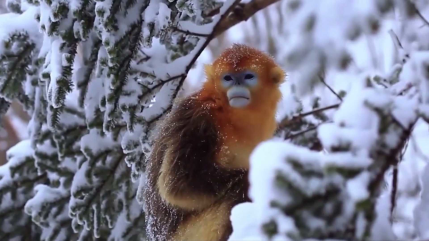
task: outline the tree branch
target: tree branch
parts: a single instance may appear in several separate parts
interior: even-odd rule
[[[403,49],[402,45],[398,37],[392,29],[391,28],[388,32],[394,44],[398,51],[398,49]]]
[[[396,205],[397,188],[398,184],[398,168],[399,162],[401,162],[408,147],[409,143],[409,137],[406,141],[405,145],[402,152],[401,151],[400,156],[398,162],[393,164],[392,183],[391,197],[390,198],[391,203],[390,214],[391,214],[390,218],[390,222],[393,223],[393,218]]]
[[[174,27],[174,31],[175,31],[186,34],[187,35],[191,35],[199,37],[210,37],[208,36],[210,35],[201,33],[193,32],[186,30],[180,29],[176,27]]]
[[[305,134],[311,131],[318,130],[316,129],[320,126],[318,124],[317,126],[311,127],[309,128],[298,132],[290,135],[287,135],[284,137],[284,141],[285,140],[293,139],[297,137]]]
[[[230,28],[239,23],[243,21],[246,21],[251,17],[257,12],[279,1],[277,0],[253,0],[248,3],[244,4],[237,4],[238,8],[235,8],[231,14],[226,18],[220,21],[220,23],[218,27],[217,27],[214,35],[217,36],[221,34]]]
[[[390,201],[391,201],[390,216],[390,220],[391,224],[393,223],[394,209],[395,211],[396,203],[397,188],[398,180],[398,164],[394,164],[393,166],[392,181],[392,187]]]
[[[416,3],[410,2],[412,1],[409,1],[415,12],[419,17],[425,24],[425,25],[429,26],[429,21],[424,17],[415,4]]]
[[[324,74],[319,74],[319,77],[322,83],[337,97],[341,102],[343,101],[342,97],[331,88],[330,85],[328,85],[325,81]]]
[[[285,118],[280,122],[278,129],[282,129],[285,128],[291,124],[296,122],[307,116],[319,113],[330,109],[334,109],[339,107],[341,105],[339,104],[336,104],[332,105],[313,110],[308,112],[302,113],[296,116],[293,116],[291,119]]]

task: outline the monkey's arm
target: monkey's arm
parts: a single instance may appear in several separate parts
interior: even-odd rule
[[[156,183],[160,196],[168,203],[174,206],[187,210],[197,210],[202,209],[210,205],[218,199],[218,197],[224,193],[232,183],[234,179],[242,177],[245,171],[229,170],[221,168],[216,159],[219,148],[219,138],[218,130],[215,125],[211,110],[207,103],[196,99],[191,96],[178,103],[168,118],[163,124],[160,137],[155,143],[152,156],[153,161],[160,163]]]

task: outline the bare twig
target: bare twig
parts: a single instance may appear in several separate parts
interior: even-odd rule
[[[294,116],[290,119],[286,118],[281,121],[279,125],[278,129],[283,129],[293,123],[295,123],[300,120],[307,116],[319,113],[330,109],[334,109],[339,107],[341,105],[339,104],[335,104],[333,105],[332,105],[313,110],[308,112],[302,113],[296,116]]]
[[[233,13],[226,18],[222,21],[220,21],[220,23],[215,32],[215,36],[217,36],[224,32],[228,29],[237,24],[243,21],[246,21],[251,17],[257,12],[279,1],[280,0],[253,0],[248,3],[244,4],[238,4],[237,2],[238,9],[234,9]]]
[[[286,140],[293,139],[299,136],[304,135],[304,134],[317,129],[319,126],[320,125],[312,127],[311,127],[305,130],[298,132],[297,133],[285,136],[284,140],[285,139]]]
[[[176,27],[175,26],[174,31],[175,31],[183,33],[187,35],[191,35],[199,37],[208,37],[211,35],[207,34],[192,32],[187,30],[183,30]]]
[[[393,164],[392,182],[391,199],[391,208],[390,210],[391,214],[390,218],[390,222],[393,223],[394,212],[396,205],[397,190],[398,180],[398,168],[399,162],[401,162],[408,147],[409,143],[410,140],[408,138],[407,141],[406,140],[405,145],[402,152],[400,154],[400,158],[399,156],[398,162]]]
[[[146,57],[144,57],[137,62],[137,64],[140,64],[147,61],[152,57],[148,55],[141,49],[139,49],[140,53],[144,55]]]
[[[322,74],[319,74],[319,77],[321,81],[335,96],[342,102],[343,100],[339,94],[334,91],[336,90],[334,90],[325,82],[324,77]]]
[[[390,36],[391,37],[394,44],[397,49],[403,49],[403,47],[398,37],[391,28],[388,32]]]
[[[398,183],[398,165],[397,163],[393,165],[392,181],[391,200],[391,205],[390,214],[391,212],[390,218],[390,222],[393,223],[394,210],[396,206],[397,185]]]
[[[280,0],[254,0],[247,3],[238,3],[232,13],[228,18],[224,19],[218,29],[215,35],[217,36],[221,34],[233,26],[243,21],[247,21],[251,17],[257,12]],[[219,14],[220,8],[216,8],[206,15],[209,16],[213,16]]]
[[[400,154],[400,152],[404,147],[407,141],[410,137],[413,129],[417,120],[416,118],[411,125],[407,128],[404,128],[402,125],[400,126],[403,131],[397,146],[393,149],[391,150],[387,156],[383,156],[381,157],[385,160],[374,179],[370,182],[369,186],[369,190],[372,197],[376,192],[380,183],[383,181],[385,172],[386,172],[391,165],[396,166],[398,163],[398,154]]]
[[[406,92],[408,92],[412,87],[413,89],[414,85],[413,83],[408,83],[399,93],[398,95],[402,96],[406,94]]]
[[[143,99],[144,99],[148,96],[147,95],[156,93],[156,90],[160,89],[163,85],[167,83],[178,79],[184,76],[184,74],[180,74],[180,75],[173,76],[167,79],[163,80],[158,80],[158,83],[154,85],[149,88],[143,85],[141,85],[145,87],[146,92],[139,96],[139,102],[141,103]],[[141,113],[144,109],[144,106],[142,106],[140,110]]]
[[[394,59],[395,63],[397,60],[398,62],[398,57],[404,58],[403,59],[399,60],[401,63],[405,64],[408,58],[409,60],[410,56],[406,51],[402,45],[398,37],[392,29],[391,29],[388,31],[396,50],[394,53]],[[403,53],[403,56],[398,56],[398,52],[399,53]]]
[[[419,17],[425,24],[425,25],[429,26],[429,22],[422,14],[414,3],[410,1],[411,6],[413,7],[415,12]]]

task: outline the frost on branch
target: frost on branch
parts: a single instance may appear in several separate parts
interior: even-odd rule
[[[323,1],[296,0],[282,2],[281,10],[286,19],[287,23],[284,31],[286,41],[282,40],[282,45],[286,47],[279,49],[277,55],[278,59],[282,62],[287,71],[300,73],[296,77],[292,79],[294,91],[299,94],[305,94],[315,90],[316,86],[323,84],[319,79],[321,73],[331,70],[344,70],[353,64],[353,54],[347,46],[349,43],[363,37],[368,37],[379,32],[385,16],[391,14],[395,6],[401,14],[404,12],[405,17],[411,17],[415,15],[411,8],[409,1],[401,0],[374,0],[352,1]]]
[[[30,136],[27,147],[33,158],[27,160],[35,175],[43,176],[43,182],[34,182],[26,188],[16,189],[20,210],[1,212],[0,230],[9,235],[12,226],[38,227],[34,233],[44,240],[138,240],[146,238],[143,206],[137,202],[138,178],[144,177],[145,157],[150,150],[150,133],[157,123],[171,107],[187,74],[204,48],[220,31],[217,26],[222,23],[222,31],[238,21],[236,16],[233,23],[222,21],[237,13],[231,12],[240,1],[164,1],[154,0],[132,1],[112,0],[108,1],[72,0],[7,0],[7,7],[12,12],[0,16],[0,115],[6,112],[12,99],[20,101],[32,117],[28,129]],[[12,163],[2,168],[2,182],[13,183],[19,182],[21,175],[11,175]],[[0,210],[10,210],[8,202],[1,202]]]
[[[33,187],[38,184],[45,183],[47,180],[46,174],[39,174],[34,164],[33,152],[30,140],[24,140],[8,150],[7,154],[8,160],[7,164],[0,166],[0,240],[39,240],[40,236],[40,230],[35,224],[31,222],[31,217],[26,215],[23,210],[27,200],[32,197],[33,191]]]
[[[391,232],[372,232],[377,217],[375,210],[376,198],[382,185],[384,174],[389,167],[397,162],[397,155],[402,148],[417,118],[415,99],[395,98],[385,90],[376,89],[364,80],[357,84],[345,98],[343,103],[334,116],[334,122],[321,125],[318,129],[318,135],[323,147],[329,154],[325,154],[276,140],[266,142],[257,147],[251,157],[250,186],[249,194],[253,202],[248,208],[243,208],[238,205],[233,211],[232,222],[236,215],[252,211],[257,214],[249,225],[260,228],[255,237],[264,238],[299,240],[309,238],[323,239],[328,238],[351,240],[372,239],[374,234],[379,239],[392,239]],[[246,238],[245,234],[241,234],[235,230],[230,239]],[[266,153],[270,153],[270,158],[266,158]]]
[[[286,37],[277,43],[273,40],[280,51],[276,55],[289,73],[299,72],[289,78],[293,92],[303,98],[298,106],[294,104],[287,106],[286,116],[281,121],[278,135],[288,143],[279,140],[265,143],[256,149],[251,159],[251,197],[253,202],[235,206],[231,216],[234,232],[229,240],[247,239],[300,240],[306,238],[323,239],[328,238],[335,239],[406,240],[426,238],[425,205],[425,192],[420,193],[419,177],[426,175],[418,169],[427,162],[426,142],[420,145],[421,151],[413,144],[414,134],[427,135],[427,117],[427,58],[427,23],[423,17],[427,15],[427,1],[362,1],[358,3],[347,1],[289,1],[279,4],[279,11],[287,11],[284,30]],[[387,63],[382,66],[377,62],[381,48],[386,42],[376,41],[375,49],[367,51],[366,46],[371,45],[374,34],[383,30],[395,52],[392,59],[384,58]],[[354,25],[358,31],[355,37],[347,35]],[[393,8],[397,10],[400,20],[395,19],[392,13]],[[387,34],[390,27],[394,29],[391,40]],[[326,89],[325,96],[320,94],[320,87]],[[337,87],[346,83],[351,83],[351,87]],[[416,159],[424,159],[424,163],[418,163]],[[295,103],[288,98],[286,104]],[[328,86],[334,82],[338,86]],[[365,167],[365,160],[370,160]],[[422,15],[416,14],[419,9]],[[414,130],[414,126],[422,127]]]
[[[10,102],[14,99],[18,99],[29,109],[32,101],[26,96],[23,88],[24,82],[37,81],[37,66],[41,66],[34,49],[40,48],[40,34],[36,30],[36,22],[33,18],[35,11],[33,10],[21,14],[7,13],[0,16],[0,39],[2,40],[0,44],[0,62],[2,63],[0,66],[0,116],[4,114],[7,110]]]

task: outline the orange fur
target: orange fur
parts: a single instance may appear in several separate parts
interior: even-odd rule
[[[180,241],[217,241],[222,240],[222,236],[229,222],[230,210],[232,205],[231,202],[225,201],[216,203],[208,208],[203,212],[194,214],[185,222],[180,226],[175,235],[171,240]]]
[[[276,128],[275,114],[281,95],[279,87],[285,76],[283,70],[277,66],[273,59],[260,51],[244,45],[235,45],[222,53],[220,57],[211,65],[206,66],[207,79],[201,91],[181,100],[177,101],[169,116],[163,122],[160,133],[156,139],[147,167],[147,179],[148,187],[145,191],[146,217],[148,221],[147,228],[152,240],[191,241],[195,240],[216,241],[226,241],[233,230],[229,219],[232,207],[243,202],[250,201],[247,194],[249,182],[247,178],[249,166],[249,157],[254,148],[261,142],[271,138]],[[242,108],[235,108],[230,106],[227,96],[228,89],[224,88],[221,80],[224,74],[244,71],[252,71],[257,77],[256,85],[248,86],[250,93],[250,103]]]
[[[215,111],[213,115],[222,135],[223,147],[218,156],[219,163],[227,168],[234,169],[243,168],[248,169],[249,165],[249,158],[250,154],[257,144],[272,137],[277,125],[275,120],[275,116],[277,104],[281,98],[281,93],[278,87],[283,82],[285,75],[282,69],[275,63],[273,59],[260,51],[244,45],[237,45],[227,50],[211,65],[206,66],[207,79],[200,93],[199,98],[206,101],[213,103]],[[220,83],[222,74],[238,72],[244,70],[251,70],[258,74],[258,83],[256,87],[250,89],[252,98],[251,104],[244,108],[234,108],[229,105],[225,90]]]

